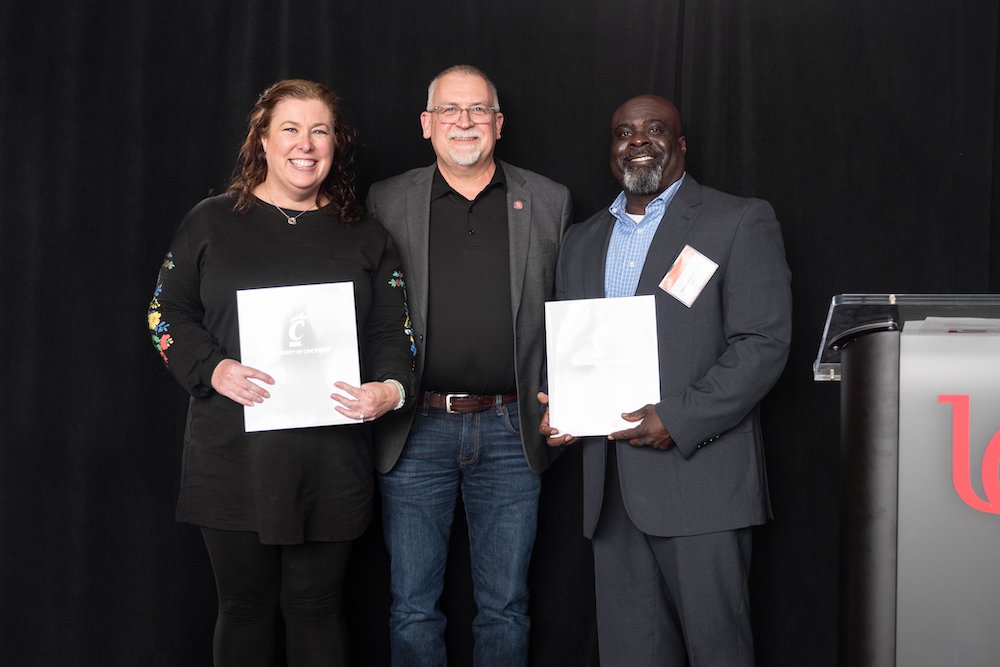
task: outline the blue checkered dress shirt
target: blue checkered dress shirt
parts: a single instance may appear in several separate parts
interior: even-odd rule
[[[636,291],[648,249],[666,210],[684,179],[683,173],[680,178],[646,206],[645,216],[637,224],[626,212],[626,198],[623,190],[610,206],[609,211],[616,219],[607,254],[605,272],[605,297],[621,297],[634,296]]]

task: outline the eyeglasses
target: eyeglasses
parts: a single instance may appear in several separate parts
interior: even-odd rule
[[[447,124],[453,124],[458,122],[463,112],[467,112],[471,122],[476,123],[484,123],[490,120],[495,108],[491,106],[475,106],[467,108],[463,108],[455,106],[438,105],[428,111],[437,113],[440,121]]]

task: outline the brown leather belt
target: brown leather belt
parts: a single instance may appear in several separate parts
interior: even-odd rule
[[[419,404],[423,404],[424,396],[427,395],[429,407],[444,409],[451,414],[482,412],[495,406],[497,402],[496,395],[479,395],[455,393],[451,394],[445,394],[421,391],[418,398]],[[518,401],[516,393],[501,394],[501,403],[506,404]]]

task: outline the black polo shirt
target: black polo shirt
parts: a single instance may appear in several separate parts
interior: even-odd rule
[[[430,208],[428,318],[421,389],[443,393],[497,394],[515,392],[513,323],[511,307],[506,183],[502,168],[497,163],[493,180],[472,202],[450,187],[438,169],[434,172]]]

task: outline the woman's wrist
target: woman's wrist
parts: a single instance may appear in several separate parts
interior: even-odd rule
[[[399,381],[390,378],[383,381],[384,384],[390,384],[396,387],[399,393],[399,402],[391,409],[395,411],[401,409],[405,405],[406,399],[405,389]]]

